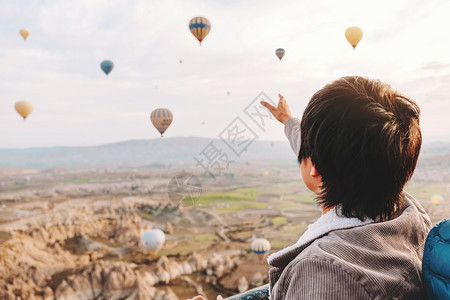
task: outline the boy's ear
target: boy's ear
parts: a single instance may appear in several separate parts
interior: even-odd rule
[[[320,175],[314,165],[312,165],[310,172],[310,176],[315,177],[320,176]]]

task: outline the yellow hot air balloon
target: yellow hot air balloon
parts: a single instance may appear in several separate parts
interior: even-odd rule
[[[352,46],[354,50],[355,48],[362,38],[363,34],[363,32],[361,28],[357,27],[348,27],[345,32],[345,37]]]
[[[18,101],[15,105],[15,109],[24,119],[24,120],[30,115],[33,110],[34,107],[32,103],[28,101],[24,100],[20,101]]]
[[[251,249],[253,253],[257,254],[258,257],[260,261],[262,261],[266,253],[270,251],[271,247],[271,245],[269,241],[265,239],[261,238],[260,238],[253,240],[253,242],[251,244]]]
[[[30,34],[28,30],[24,29],[20,30],[20,33],[24,40],[26,40]]]
[[[207,18],[201,17],[195,17],[190,20],[189,24],[189,28],[192,34],[199,40],[200,44],[200,46],[203,40],[206,36],[207,36],[210,31],[211,26],[210,22]]]
[[[163,108],[159,108],[154,110],[151,114],[150,118],[152,123],[155,127],[160,133],[162,138],[164,133],[165,132],[172,122],[173,118],[173,114],[172,113],[169,109]]]

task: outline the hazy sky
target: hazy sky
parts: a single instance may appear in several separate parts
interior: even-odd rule
[[[327,83],[344,75],[362,75],[387,81],[396,89],[416,100],[422,109],[422,129],[425,140],[450,140],[450,48],[449,27],[450,1],[407,0],[403,1],[259,1],[153,1],[145,0],[123,1],[78,0],[64,1],[0,0],[0,19],[0,148],[53,146],[94,145],[126,140],[155,138],[159,135],[150,122],[149,115],[154,108],[165,107],[171,109],[176,118],[166,133],[167,137],[184,136],[217,137],[238,115],[250,126],[254,126],[242,111],[262,90],[276,102],[278,93],[284,94],[294,115],[300,116],[312,94]],[[194,16],[206,16],[212,23],[211,31],[201,46],[188,29],[188,21]],[[261,140],[282,140],[284,136],[281,125],[272,120],[258,135]],[[365,33],[355,52],[345,39],[344,32],[348,26],[360,26]],[[25,123],[14,110],[14,102],[25,99],[34,103],[35,110]],[[106,59],[114,60],[114,70],[107,77],[100,69],[100,62]],[[274,53],[279,46],[287,51],[280,63]],[[21,28],[30,30],[30,37],[25,42],[19,34]]]

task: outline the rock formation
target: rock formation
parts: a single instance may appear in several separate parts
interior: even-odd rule
[[[158,284],[167,284],[173,280],[199,271],[207,274],[207,281],[216,284],[218,278],[234,269],[238,262],[237,258],[242,254],[240,250],[227,250],[223,253],[198,254],[194,252],[186,256],[168,257],[162,256],[155,260],[150,260],[139,246],[141,233],[152,225],[146,224],[136,212],[136,207],[150,207],[147,200],[144,204],[136,199],[127,198],[119,201],[98,201],[92,204],[79,203],[73,210],[58,210],[58,206],[53,207],[58,213],[32,218],[30,222],[18,225],[10,231],[11,237],[0,246],[0,299],[162,299],[177,299],[176,295],[168,288],[154,287]],[[166,230],[174,232],[172,225],[167,223]],[[196,285],[196,290],[202,292],[202,285]],[[125,254],[129,259],[119,259]],[[164,206],[160,209],[173,209]],[[138,259],[138,265],[132,261]]]

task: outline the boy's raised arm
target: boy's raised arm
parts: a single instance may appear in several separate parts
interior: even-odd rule
[[[298,156],[300,148],[300,120],[297,118],[293,118],[290,111],[289,107],[286,101],[283,96],[279,93],[279,102],[277,107],[275,107],[269,103],[261,100],[261,105],[262,105],[269,109],[269,110],[276,119],[285,125],[285,133],[296,156]]]
[[[293,150],[296,156],[297,157],[298,157],[300,149],[301,140],[300,131],[300,119],[296,118],[291,118],[286,122],[284,130],[285,134],[288,139]]]

